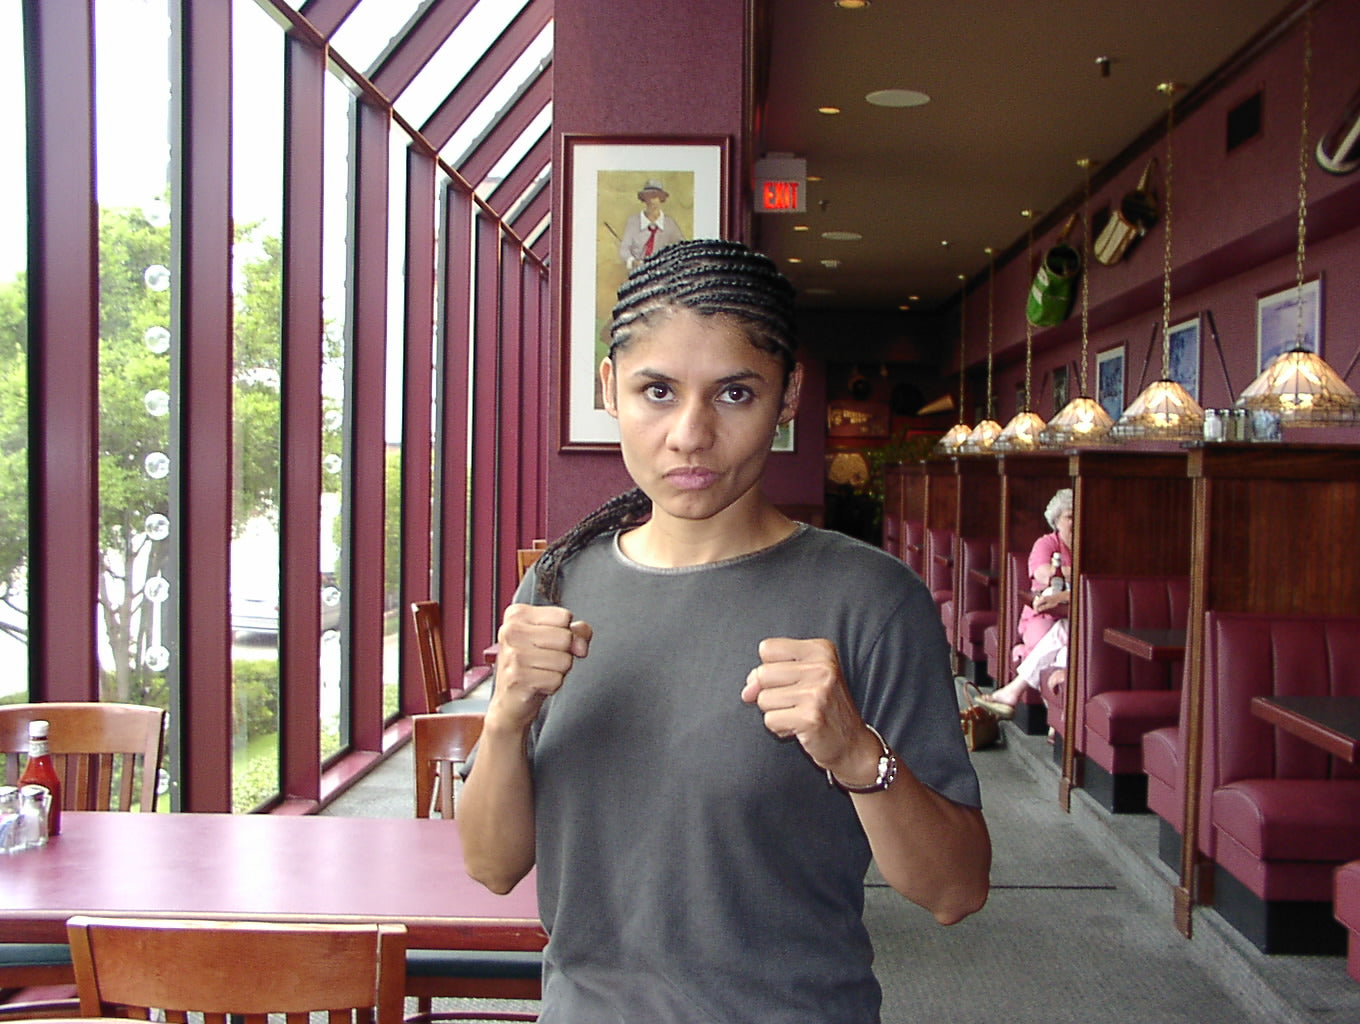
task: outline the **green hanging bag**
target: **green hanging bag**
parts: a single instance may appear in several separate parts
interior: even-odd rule
[[[1068,219],[1056,243],[1044,254],[1028,295],[1026,306],[1026,317],[1032,325],[1040,327],[1054,326],[1062,322],[1070,313],[1081,267],[1081,255],[1065,241],[1076,221],[1075,213]]]

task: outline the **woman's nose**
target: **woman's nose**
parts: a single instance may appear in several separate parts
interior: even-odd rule
[[[671,448],[678,451],[695,451],[705,449],[712,445],[716,426],[714,419],[716,412],[709,402],[699,400],[684,403],[678,410],[668,436],[668,441]]]

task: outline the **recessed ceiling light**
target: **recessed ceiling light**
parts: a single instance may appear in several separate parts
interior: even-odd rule
[[[868,103],[882,107],[892,107],[901,108],[922,106],[930,103],[930,98],[927,94],[914,90],[898,88],[889,88],[868,93],[865,98]]]
[[[806,232],[810,230],[809,226],[805,224],[795,224],[792,229],[795,232]]]
[[[898,306],[899,311],[908,311],[912,308],[908,303],[903,303]]]
[[[811,174],[807,176],[806,180],[811,183],[814,182],[820,182],[824,179],[818,175],[811,175]]]
[[[816,295],[823,296],[836,294],[836,290],[831,288],[821,287],[812,287],[804,290],[804,294],[811,295]]]
[[[823,267],[832,270],[837,269],[841,266],[841,261],[836,259],[823,259],[819,261]]]
[[[870,4],[869,0],[833,0],[834,6],[847,10],[861,10],[867,8]]]
[[[830,231],[825,231],[820,234],[823,239],[837,241],[860,241],[863,237],[861,233],[850,231],[843,231],[834,230]]]
[[[841,108],[835,106],[827,105],[825,106],[820,106],[817,108],[818,112],[827,115],[836,115],[841,113]]]
[[[793,264],[800,264],[804,261],[799,257],[789,257],[787,260],[788,263]]]

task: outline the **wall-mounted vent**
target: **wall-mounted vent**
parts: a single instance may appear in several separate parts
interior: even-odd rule
[[[1245,142],[1258,136],[1261,132],[1262,102],[1262,93],[1257,91],[1229,111],[1226,120],[1226,151],[1231,152]]]

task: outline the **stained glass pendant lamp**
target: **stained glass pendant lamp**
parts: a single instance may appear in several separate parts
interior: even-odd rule
[[[1199,404],[1180,383],[1171,379],[1170,368],[1171,255],[1172,249],[1172,139],[1174,96],[1178,88],[1177,83],[1165,82],[1157,87],[1168,99],[1167,136],[1164,182],[1164,234],[1162,336],[1162,377],[1146,387],[1124,412],[1111,431],[1117,440],[1139,440],[1188,441],[1203,438],[1204,412]]]
[[[971,434],[971,430],[963,421],[965,405],[965,378],[966,298],[966,289],[961,289],[960,310],[959,365],[960,380],[959,385],[959,422],[949,429],[933,449],[935,454],[955,456]],[[966,280],[965,275],[959,274],[959,280]]]
[[[1025,384],[1023,407],[1005,426],[993,446],[994,451],[1005,453],[1009,452],[1032,451],[1038,448],[1040,434],[1045,426],[1045,421],[1032,410],[1032,354],[1033,326],[1026,315]],[[1033,219],[1034,210],[1022,210],[1022,215],[1030,220],[1028,235],[1026,268],[1032,268]],[[1028,275],[1024,281],[1027,291],[1029,286]]]
[[[1088,378],[1089,316],[1089,242],[1090,228],[1088,214],[1091,159],[1083,158],[1077,162],[1086,171],[1084,200],[1082,210],[1081,311],[1081,378],[1082,394],[1071,401],[1047,423],[1040,435],[1040,442],[1044,447],[1059,448],[1090,446],[1108,443],[1112,422],[1109,415],[1098,402],[1085,392]]]
[[[987,454],[991,452],[994,444],[1002,432],[1002,426],[992,417],[993,403],[993,343],[994,321],[994,274],[993,249],[989,246],[984,250],[989,257],[987,351],[987,383],[985,413],[985,418],[976,425],[965,442],[961,446],[960,451],[972,454]]]
[[[1299,162],[1298,215],[1296,273],[1297,286],[1295,343],[1292,349],[1275,357],[1237,399],[1235,406],[1253,411],[1265,411],[1277,414],[1282,424],[1297,426],[1326,426],[1360,421],[1360,398],[1316,352],[1310,350],[1305,328],[1304,275],[1306,243],[1307,177],[1309,159],[1308,132],[1311,66],[1311,8],[1305,16],[1304,62]]]

